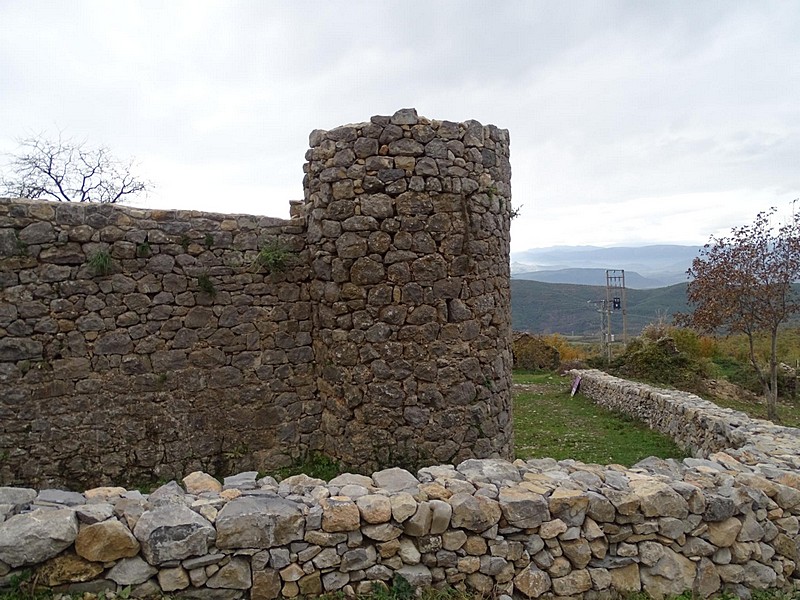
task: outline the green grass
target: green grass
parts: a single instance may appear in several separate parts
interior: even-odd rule
[[[681,458],[688,456],[671,439],[626,416],[602,409],[580,394],[570,397],[571,379],[551,373],[514,373],[514,384],[526,384],[526,388],[516,388],[514,396],[514,421],[516,444],[516,456],[523,459],[551,457],[558,460],[570,458],[587,463],[631,465],[646,457]]]
[[[343,467],[337,461],[326,455],[318,453],[312,453],[312,454],[296,462],[290,466],[279,469],[269,474],[279,481],[291,476],[301,474],[305,474],[313,478],[317,478],[329,481],[340,474],[344,471]]]
[[[88,259],[87,264],[88,266],[96,276],[105,276],[110,274],[113,268],[111,256],[106,250],[96,250]]]
[[[488,598],[475,592],[463,592],[450,587],[446,587],[442,589],[432,588],[421,589],[418,595],[402,575],[395,575],[390,583],[380,582],[373,582],[371,591],[357,596],[357,600],[412,600],[416,599],[421,600],[488,600]],[[337,591],[321,595],[318,600],[345,600],[349,597],[342,592]]]

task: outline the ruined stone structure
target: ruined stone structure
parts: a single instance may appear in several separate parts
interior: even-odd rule
[[[244,469],[271,470],[318,451],[362,472],[391,464],[418,465],[512,455],[509,272],[510,167],[508,131],[474,122],[429,121],[408,109],[391,116],[311,134],[304,182],[305,200],[292,203],[292,219],[15,200],[0,202],[0,482],[34,485],[133,483],[179,476],[198,469],[223,476]]]
[[[322,592],[364,593],[401,575],[415,586],[450,586],[483,594],[513,594],[516,598],[565,597],[598,600],[642,591],[657,599],[691,591],[699,597],[717,597],[723,590],[745,599],[754,590],[773,588],[792,589],[798,582],[798,543],[800,539],[800,436],[798,430],[756,420],[688,394],[620,380],[597,371],[581,371],[581,390],[598,402],[635,416],[670,434],[697,455],[683,460],[648,458],[633,466],[584,464],[576,461],[471,459],[460,464],[425,467],[414,474],[396,467],[365,475],[343,474],[327,482],[300,474],[279,482],[250,471],[218,481],[204,473],[190,473],[180,485],[172,481],[147,496],[120,488],[97,488],[82,493],[0,487],[0,588],[26,568],[34,570],[38,583],[67,591],[120,591],[126,587],[133,598],[161,594],[203,600],[266,599],[318,596]]]
[[[508,132],[472,121],[461,124],[420,120],[414,111],[403,110],[391,117],[374,117],[371,122],[311,133],[306,180],[307,241],[314,273],[309,295],[319,313],[313,340],[323,414],[324,447],[348,464],[366,465],[458,462],[470,456],[512,456],[510,397],[510,307],[509,264],[510,177]]]

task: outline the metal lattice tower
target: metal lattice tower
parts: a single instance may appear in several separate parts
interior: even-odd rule
[[[606,303],[607,317],[606,321],[607,327],[607,344],[606,344],[609,362],[611,359],[611,343],[613,339],[612,332],[612,313],[616,311],[621,311],[622,315],[622,337],[623,345],[627,346],[627,308],[625,278],[625,271],[621,269],[606,269]]]

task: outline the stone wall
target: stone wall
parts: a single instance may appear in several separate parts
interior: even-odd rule
[[[732,453],[738,457],[758,456],[771,463],[781,462],[783,468],[792,469],[800,468],[799,448],[800,430],[794,428],[778,426],[769,421],[750,418],[744,413],[720,407],[693,394],[677,390],[669,390],[620,379],[596,370],[574,370],[573,375],[581,377],[580,390],[596,403],[606,408],[629,415],[668,436],[684,449],[700,458],[721,450]],[[781,448],[787,449],[785,455],[777,450]]]
[[[742,429],[741,446],[681,461],[649,458],[630,468],[545,459],[509,462],[489,459],[422,468],[416,475],[397,467],[365,475],[343,474],[327,482],[300,474],[278,482],[249,471],[220,482],[205,473],[190,473],[179,486],[174,480],[148,495],[122,488],[97,488],[82,493],[0,487],[0,588],[28,567],[40,584],[62,591],[125,592],[136,598],[166,593],[177,598],[220,600],[248,597],[256,600],[318,595],[323,592],[363,593],[391,583],[398,574],[414,586],[449,586],[482,594],[600,599],[642,591],[657,599],[690,590],[702,598],[729,592],[748,599],[754,589],[791,588],[798,583],[797,565],[800,536],[800,441],[795,430],[772,426],[717,407],[690,395],[667,392],[617,379],[596,371],[582,371],[582,388],[602,403],[610,395],[618,407],[634,414],[641,412],[640,399],[661,395],[660,408],[677,415],[700,436],[703,425],[712,439],[725,427]]]
[[[3,200],[0,204],[0,254],[2,261],[0,312],[0,481],[51,485],[151,481],[200,469],[222,473],[257,464],[285,465],[311,447],[320,418],[309,406],[316,402],[312,342],[312,313],[307,286],[309,271],[302,218],[289,221],[250,216],[135,209],[117,206]],[[275,241],[291,251],[292,263],[285,271],[269,273],[256,262],[258,249]],[[91,263],[98,256],[110,257],[109,273],[98,272]]]
[[[390,464],[422,465],[474,457],[511,457],[513,440],[510,418],[509,188],[508,131],[474,122],[429,121],[408,108],[388,117],[311,134],[303,201],[292,203],[292,219],[19,200],[0,201],[0,483],[72,486],[79,488],[105,483],[130,484],[174,477],[196,470],[222,475],[246,469],[271,470],[318,451],[362,471]]]
[[[31,568],[38,583],[62,591],[117,591],[141,598],[165,592],[179,598],[218,600],[291,598],[341,590],[349,595],[391,583],[398,574],[417,587],[430,585],[531,597],[571,597],[591,600],[642,591],[657,599],[690,590],[704,598],[726,591],[747,599],[753,590],[795,587],[800,536],[800,437],[798,430],[776,426],[716,406],[690,394],[630,383],[596,371],[579,371],[582,391],[600,403],[649,420],[695,451],[698,457],[681,460],[648,458],[630,468],[545,459],[509,462],[490,458],[422,468],[415,475],[397,466],[367,475],[343,474],[327,482],[299,474],[279,482],[250,471],[219,481],[200,471],[184,477],[182,486],[173,481],[147,495],[121,488],[94,488],[83,493],[0,487],[0,588]]]
[[[320,399],[324,407],[322,428],[325,446],[347,463],[369,471],[383,465],[410,465],[457,462],[472,456],[513,457],[511,417],[510,290],[509,284],[510,176],[508,131],[470,121],[460,124],[419,118],[414,110],[403,110],[390,117],[373,117],[370,122],[311,133],[305,182],[308,217],[308,241],[314,275],[311,293],[317,317],[314,347],[320,369]]]

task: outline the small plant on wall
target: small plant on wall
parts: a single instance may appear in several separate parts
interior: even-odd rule
[[[147,257],[151,255],[152,251],[150,246],[148,242],[145,241],[137,245],[136,250],[136,256],[140,258]]]
[[[216,296],[216,289],[213,282],[207,273],[203,273],[198,276],[197,283],[198,281],[198,287],[201,291],[206,293],[212,297]]]
[[[291,266],[294,255],[287,247],[278,241],[273,241],[263,245],[252,264],[252,270],[259,273],[263,268],[269,273],[283,272]]]
[[[16,254],[19,256],[27,256],[29,251],[28,244],[19,238],[19,233],[15,231],[16,249]]]
[[[87,265],[95,276],[104,276],[109,275],[112,271],[113,266],[111,257],[108,251],[104,250],[97,250],[88,258]]]

